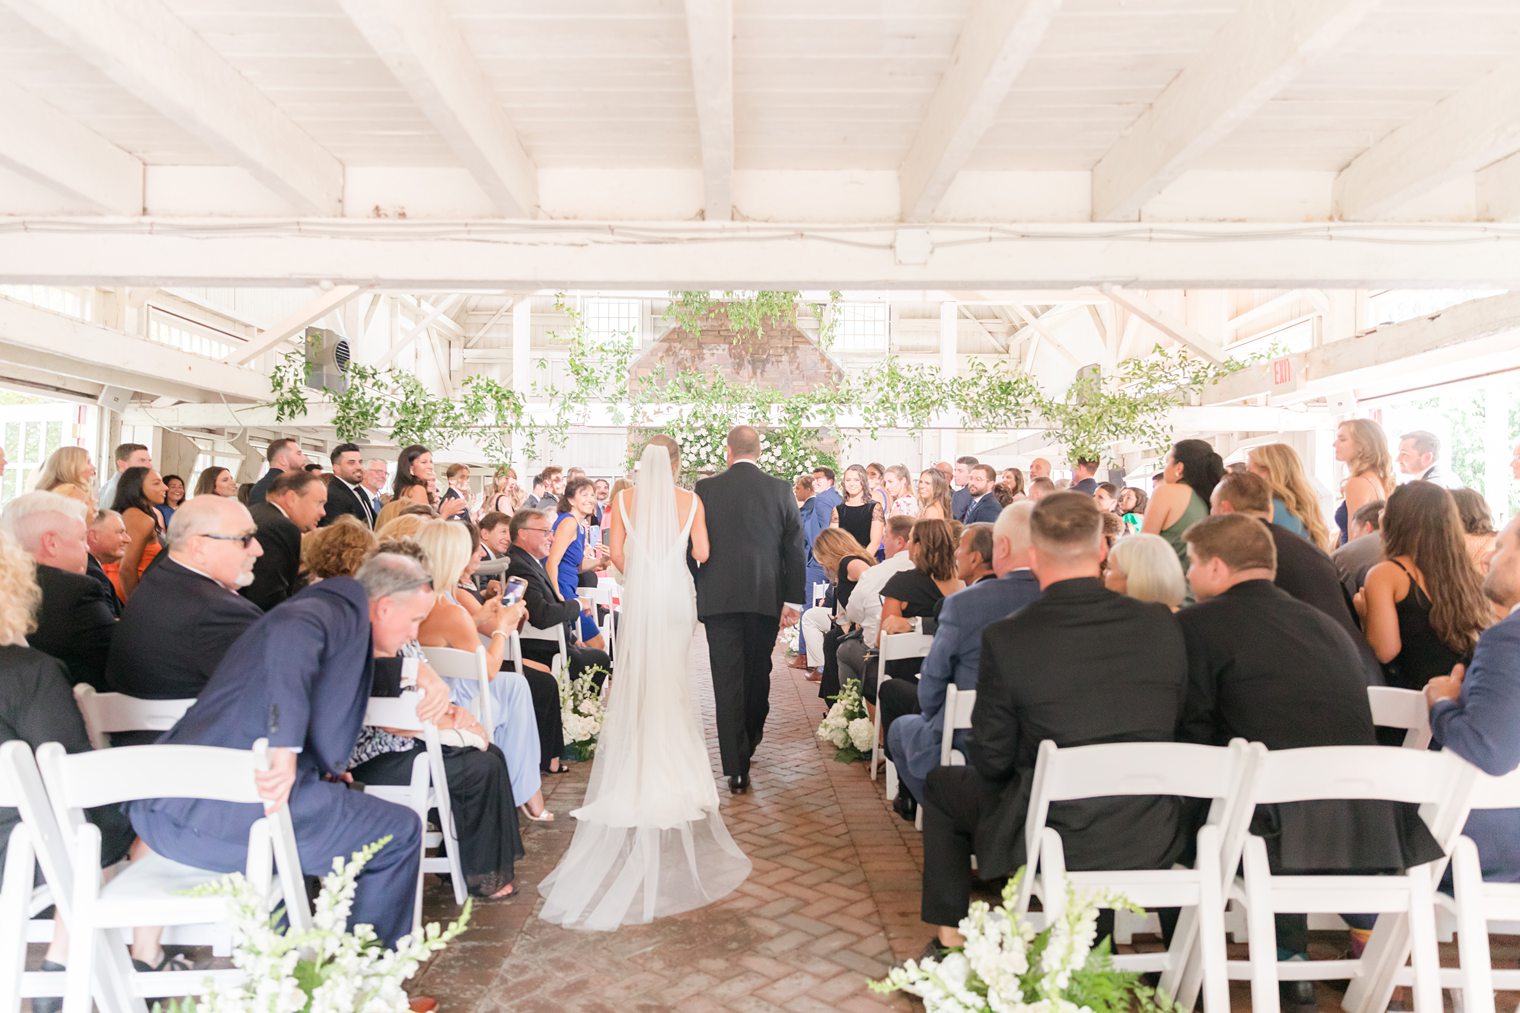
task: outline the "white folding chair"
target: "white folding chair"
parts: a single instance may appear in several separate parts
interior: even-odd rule
[[[1396,974],[1413,948],[1412,981],[1416,1010],[1440,1010],[1440,972],[1434,909],[1434,885],[1444,866],[1444,859],[1409,869],[1403,875],[1278,875],[1270,871],[1264,842],[1239,825],[1224,849],[1224,868],[1233,870],[1240,855],[1245,874],[1231,889],[1231,899],[1244,904],[1249,931],[1249,961],[1228,961],[1230,978],[1251,980],[1253,1010],[1270,1013],[1279,1009],[1278,981],[1344,979],[1352,981],[1343,1007],[1354,1011],[1368,990],[1385,994],[1380,1009],[1386,1009]],[[1262,748],[1243,800],[1243,824],[1258,805],[1320,800],[1380,800],[1416,804],[1438,845],[1449,851],[1465,816],[1475,769],[1451,754],[1372,746],[1333,746],[1268,751]],[[1364,912],[1379,914],[1378,929],[1360,959],[1278,961],[1274,917],[1275,913]],[[1392,960],[1386,927],[1395,922],[1404,929],[1398,960]]]
[[[878,649],[878,701],[881,687],[889,678],[887,670],[888,661],[922,659],[926,657],[933,640],[932,634],[911,633],[881,634]],[[879,705],[875,708],[873,745],[869,768],[870,779],[875,781],[878,764],[885,761],[886,777],[886,797],[890,800],[897,796],[897,780],[895,766],[890,760],[885,760],[881,737],[881,709]]]
[[[423,845],[414,906],[414,929],[422,926],[422,875],[429,872],[449,875],[456,904],[464,905],[467,896],[466,883],[459,857],[459,842],[452,812],[442,751],[435,725],[421,722],[415,711],[420,694],[408,692],[398,697],[371,697],[368,703],[364,720],[366,725],[420,733],[426,746],[426,751],[415,758],[411,781],[404,785],[366,785],[366,794],[402,805],[415,812],[423,826]],[[427,815],[430,809],[437,809],[440,831],[427,831]],[[441,853],[427,855],[429,848]]]
[[[1367,689],[1374,726],[1402,729],[1407,733],[1402,744],[1404,748],[1423,750],[1428,748],[1432,735],[1429,720],[1429,708],[1422,691],[1388,687],[1374,686]]]
[[[562,667],[566,667],[568,662],[568,645],[564,625],[558,624],[550,628],[539,628],[525,623],[520,631],[515,635],[521,640],[550,642],[557,646],[557,651],[549,666],[552,673],[558,677]],[[517,659],[520,667],[522,657],[520,642],[517,648]]]
[[[82,683],[74,687],[75,700],[83,717],[92,748],[99,750],[110,747],[109,735],[120,732],[143,731],[168,731],[195,702],[195,698],[161,699],[141,698],[119,693],[101,693]]]
[[[811,605],[816,606],[821,605],[825,599],[830,585],[828,581],[814,582],[812,586],[812,598]]]
[[[592,587],[581,587],[581,592],[598,608],[594,619],[610,654],[614,647],[615,627],[614,597],[617,589],[605,576],[599,576],[597,585]],[[601,615],[601,608],[608,610],[604,620]]]
[[[954,732],[971,729],[971,716],[975,706],[976,694],[975,690],[959,690],[953,683],[947,687],[944,709],[944,723],[942,731],[939,766],[965,766],[966,758],[953,744]],[[923,809],[921,804],[915,816],[915,828],[921,831],[923,827]]]
[[[442,647],[422,647],[423,653],[430,667],[442,678],[478,683],[473,710],[481,725],[489,734],[494,727],[490,692],[491,674],[488,669],[488,659],[485,646],[478,646],[473,652],[464,650]]]
[[[1026,872],[1019,889],[1018,911],[1027,912],[1031,896],[1040,893],[1047,925],[1065,911],[1068,886],[1079,890],[1112,891],[1145,908],[1183,908],[1170,948],[1160,953],[1115,955],[1114,964],[1124,970],[1162,973],[1160,987],[1170,995],[1178,995],[1191,960],[1195,960],[1206,1012],[1228,1013],[1228,984],[1225,974],[1223,878],[1219,861],[1226,830],[1237,824],[1242,787],[1250,780],[1254,753],[1242,739],[1223,747],[1167,742],[1124,742],[1059,749],[1053,741],[1041,742],[1026,818]],[[1195,866],[1166,869],[1067,871],[1060,832],[1046,825],[1051,803],[1084,799],[1150,795],[1210,799],[1209,813],[1197,836]]]
[[[125,1008],[146,1010],[142,997],[200,994],[209,977],[241,979],[243,970],[135,972],[127,955],[128,930],[135,927],[225,923],[226,899],[216,896],[192,896],[188,892],[221,876],[151,853],[129,864],[106,883],[101,875],[100,830],[85,819],[85,808],[153,798],[187,798],[260,805],[254,772],[267,768],[267,742],[261,738],[250,750],[180,745],[149,745],[67,754],[58,742],[44,743],[36,755],[51,806],[68,841],[74,873],[71,903],[65,912],[71,936],[64,1005],[65,1013],[88,1013],[91,999],[91,968],[108,961],[107,978],[124,983],[130,994],[118,997]],[[289,923],[298,932],[312,925],[288,807],[257,820],[250,829],[245,874],[260,895],[274,900],[272,869],[277,873]]]

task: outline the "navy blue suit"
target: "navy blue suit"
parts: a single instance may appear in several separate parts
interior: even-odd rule
[[[1022,569],[995,580],[983,581],[943,599],[933,643],[922,664],[917,693],[921,713],[901,716],[891,723],[887,742],[899,777],[915,799],[923,799],[925,778],[939,763],[947,687],[952,683],[961,691],[976,690],[984,628],[991,623],[1010,616],[1040,596],[1039,583],[1030,570]],[[969,732],[962,731],[955,734],[956,747],[964,750]]]
[[[367,595],[355,579],[339,576],[312,586],[257,621],[233,646],[186,715],[159,742],[247,749],[261,737],[273,748],[299,749],[296,779],[288,800],[303,869],[309,876],[329,873],[333,860],[387,835],[393,837],[360,875],[350,923],[369,923],[388,946],[409,931],[421,844],[419,821],[410,810],[321,779],[344,771],[357,739],[374,679]],[[126,806],[135,830],[154,851],[185,864],[215,871],[241,871],[246,864],[248,828],[262,815],[262,805],[171,798],[138,801]]]
[[[973,497],[968,488],[963,487],[952,491],[951,501],[952,513],[956,520],[965,521],[967,512],[970,510]]]
[[[975,523],[995,523],[1003,508],[992,493],[988,492],[972,503],[968,508],[962,521],[967,525]]]
[[[1520,766],[1520,615],[1513,614],[1481,634],[1456,701],[1437,701],[1431,712],[1431,723],[1435,741],[1493,776],[1507,774]],[[1473,811],[1463,832],[1477,844],[1484,879],[1520,883],[1520,809]]]

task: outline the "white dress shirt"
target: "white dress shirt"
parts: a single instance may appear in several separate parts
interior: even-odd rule
[[[844,611],[844,618],[861,626],[865,643],[869,646],[876,643],[880,625],[882,606],[881,596],[882,588],[893,575],[914,568],[909,551],[905,548],[882,562],[872,566],[860,577]]]

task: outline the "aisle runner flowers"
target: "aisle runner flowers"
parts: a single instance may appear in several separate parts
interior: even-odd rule
[[[580,676],[572,679],[563,667],[555,674],[560,688],[563,735],[567,748],[577,761],[589,760],[594,754],[605,715],[601,688],[594,679],[599,673],[604,680],[611,677],[601,666],[592,666],[583,671]]]
[[[1061,920],[1039,932],[1016,914],[1015,899],[1022,870],[1005,887],[1001,904],[995,908],[976,900],[958,926],[967,942],[937,959],[909,960],[869,987],[881,995],[901,990],[920,997],[929,1013],[1128,1013],[1132,1010],[1181,1013],[1181,1008],[1164,995],[1141,983],[1139,974],[1114,969],[1108,941],[1094,948],[1098,906],[1137,911],[1120,896],[1068,894],[1068,905]]]
[[[441,931],[437,923],[428,924],[423,933],[402,937],[395,950],[386,950],[368,924],[356,925],[352,933],[345,930],[360,870],[391,838],[387,836],[352,854],[348,862],[335,857],[332,872],[324,878],[315,906],[313,928],[301,933],[279,923],[280,912],[270,916],[250,883],[240,873],[226,876],[191,893],[227,896],[233,936],[232,964],[247,973],[244,982],[231,986],[213,984],[206,995],[172,1001],[167,1009],[171,1013],[401,1013],[410,1006],[401,984],[415,974],[422,963],[463,932],[470,918],[471,904],[468,900],[458,919]],[[155,1013],[165,1008],[155,1004]]]
[[[861,682],[856,679],[847,679],[837,696],[828,698],[834,702],[817,730],[816,737],[835,746],[837,750],[834,760],[847,763],[858,761],[871,754],[875,732],[874,723],[867,715],[861,693]]]

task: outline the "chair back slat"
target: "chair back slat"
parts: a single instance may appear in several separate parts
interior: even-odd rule
[[[94,749],[104,749],[111,745],[107,736],[113,733],[136,731],[166,731],[174,726],[195,702],[195,698],[161,699],[146,699],[119,693],[101,693],[82,683],[73,687],[76,702],[84,719],[88,736]]]
[[[941,747],[940,766],[948,766],[952,763],[953,743],[954,731],[971,729],[971,716],[976,702],[976,690],[961,690],[952,684],[947,687],[944,709],[944,721]]]
[[[423,722],[418,718],[416,708],[421,697],[420,693],[409,691],[397,697],[371,697],[367,704],[364,723],[370,726],[392,728],[405,731],[421,731],[424,727]]]
[[[36,754],[49,797],[62,822],[64,811],[153,798],[194,798],[239,803],[261,802],[253,775],[267,764],[267,740],[259,739],[250,750],[194,745],[160,744],[67,754],[59,743],[45,743]]]
[[[478,647],[472,651],[443,647],[430,646],[421,648],[428,664],[439,676],[471,681],[480,681],[481,675],[487,664],[487,659],[484,647]]]
[[[1452,764],[1465,762],[1450,754],[1372,746],[1329,746],[1267,751],[1257,769],[1252,792],[1253,804],[1322,800],[1348,800],[1376,799],[1420,804],[1445,802],[1452,787]]]
[[[1376,686],[1368,688],[1368,697],[1374,726],[1402,729],[1406,734],[1403,744],[1404,748],[1423,749],[1428,747],[1432,735],[1429,720],[1429,708],[1421,691],[1391,687]]]
[[[879,649],[880,661],[883,665],[891,661],[913,659],[922,659],[926,656],[933,641],[932,635],[920,633],[900,633],[898,634],[883,634],[880,639]]]
[[[1479,772],[1475,777],[1470,802],[1470,809],[1520,809],[1520,769],[1505,775],[1494,776]]]
[[[1042,747],[1038,763],[1044,764],[1043,794],[1049,802],[1109,796],[1170,795],[1197,798],[1218,798],[1228,793],[1236,773],[1236,761],[1224,747],[1172,742],[1128,742],[1090,745],[1056,750],[1055,744],[1047,741]]]

